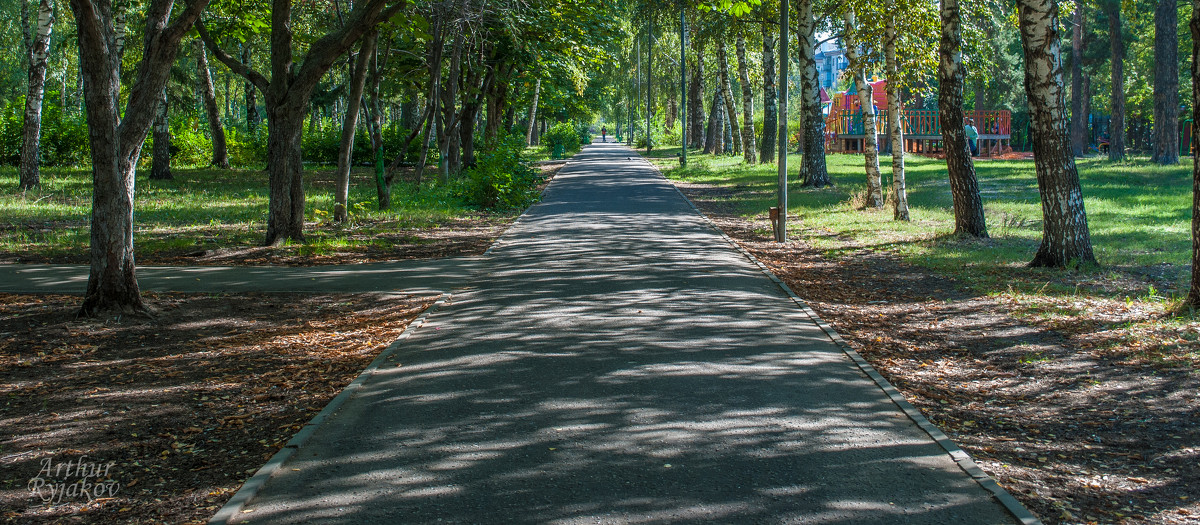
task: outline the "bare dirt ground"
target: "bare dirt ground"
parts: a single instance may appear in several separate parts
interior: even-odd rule
[[[735,190],[674,181],[717,225],[781,277],[914,404],[974,457],[979,465],[1048,524],[1200,524],[1200,379],[1192,362],[1167,358],[1160,333],[1131,338],[1117,329],[1123,314],[1106,311],[1102,302],[1073,306],[1090,311],[1077,322],[1039,326],[1011,314],[1022,305],[973,293],[964,285],[902,262],[893,256],[867,251],[831,260],[799,240],[779,245],[766,236],[770,228],[765,216],[749,220],[741,217],[722,200]],[[1197,334],[1184,334],[1182,342],[1194,345]]]
[[[271,455],[348,383],[432,301],[432,297],[368,294],[256,294],[222,295],[146,294],[149,302],[160,310],[156,318],[75,319],[78,296],[0,294],[0,485],[0,519],[7,523],[204,523]]]

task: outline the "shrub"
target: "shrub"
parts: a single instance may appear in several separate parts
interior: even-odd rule
[[[553,126],[541,136],[541,142],[546,145],[551,146],[558,145],[562,146],[564,153],[570,153],[579,152],[581,145],[580,134],[571,123],[563,122]]]
[[[520,162],[520,156],[525,149],[524,138],[513,135],[505,135],[481,150],[477,156],[476,165],[464,172],[465,177],[459,180],[455,193],[468,204],[491,209],[505,209],[525,207],[538,198],[537,187],[543,180],[534,170]],[[571,129],[572,136],[575,130]]]

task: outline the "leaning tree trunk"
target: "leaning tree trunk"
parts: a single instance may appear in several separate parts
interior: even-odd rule
[[[1018,0],[1020,29],[1025,59],[1025,87],[1030,110],[1032,142],[1043,213],[1043,239],[1030,266],[1060,267],[1095,263],[1077,169],[1070,148],[1059,41],[1057,4],[1055,0]]]
[[[955,222],[955,234],[988,238],[985,215],[977,179],[965,134],[963,104],[963,87],[965,74],[962,57],[961,13],[958,0],[942,0],[940,12],[941,25],[939,77],[939,115],[953,202]]]
[[[867,66],[859,55],[857,47],[858,43],[854,37],[852,28],[856,28],[855,12],[853,8],[848,8],[845,14],[846,25],[848,29],[846,39],[846,54],[856,87],[861,109],[864,134],[864,161],[867,180],[867,192],[865,206],[869,208],[883,208],[883,201],[881,179],[878,156],[877,133],[873,97],[873,87],[869,84],[866,72]]]
[[[748,65],[746,59],[746,50],[745,39],[739,30],[736,40],[735,50],[738,61],[738,67],[739,81],[741,85],[743,106],[742,146],[745,163],[756,163],[757,147],[755,143],[755,133],[753,123],[753,95],[748,74]]]
[[[229,165],[226,140],[225,134],[215,96],[213,84],[203,42],[197,38],[195,42],[197,50],[197,70],[199,85],[204,103],[209,126],[213,150],[212,155],[212,164],[221,169],[230,169]]]
[[[775,62],[775,32],[771,30],[771,25],[764,20],[762,27],[763,86],[764,100],[763,136],[759,146],[759,162],[764,163],[775,162],[776,129],[778,121]]]
[[[535,84],[535,87],[528,114],[528,130],[526,136],[528,146],[532,146],[535,145],[535,136],[538,99],[540,94],[540,89],[541,79],[538,79]]]
[[[886,0],[885,55],[888,82],[886,88],[888,103],[888,114],[887,123],[891,139],[894,209],[894,220],[906,221],[910,220],[905,181],[905,156],[903,130],[900,119],[902,108],[899,91],[900,72],[896,52],[896,42],[897,38],[895,4],[894,0]]]
[[[153,127],[153,147],[151,172],[149,176],[149,180],[170,180],[174,178],[171,169],[171,136],[168,111],[169,103],[164,89],[156,110],[156,115]]]
[[[741,152],[741,143],[737,119],[729,76],[729,70],[727,57],[726,46],[723,39],[718,38],[717,57],[719,73],[719,84],[718,88],[721,93],[723,101],[725,113],[731,135],[735,140],[730,141],[733,146],[733,152],[736,154]]]
[[[41,0],[38,10],[36,27],[32,32],[29,26],[28,4],[27,0],[21,0],[22,22],[25,30],[24,41],[27,53],[28,83],[23,125],[19,175],[19,189],[24,190],[40,185],[39,161],[40,137],[48,52],[52,27],[54,22],[53,7],[50,0]]]
[[[1125,155],[1125,100],[1123,70],[1124,62],[1124,45],[1122,37],[1121,10],[1121,0],[1108,0],[1105,5],[1109,20],[1111,59],[1111,117],[1109,127],[1109,139],[1110,143],[1108,156],[1110,161],[1124,160]]]
[[[1086,128],[1087,116],[1085,112],[1083,81],[1082,54],[1083,48],[1083,3],[1076,3],[1073,19],[1073,26],[1071,42],[1071,71],[1072,75],[1071,88],[1071,146],[1073,155],[1077,157],[1083,156],[1086,140]]]
[[[1192,263],[1190,289],[1183,306],[1193,309],[1200,308],[1200,153],[1193,153],[1193,197],[1191,230],[1192,240]],[[1193,41],[1191,70],[1192,84],[1192,122],[1200,122],[1200,63],[1200,6],[1200,0],[1193,0],[1190,24],[1190,30]]]
[[[369,36],[365,38],[361,46],[351,74],[350,87],[340,140],[338,153],[333,221],[344,222],[348,220],[348,196],[350,175],[356,130],[358,124],[363,90],[365,86],[368,61],[374,49],[375,39]]]
[[[804,152],[800,174],[804,186],[819,188],[832,185],[825,158],[825,123],[821,105],[819,81],[815,58],[815,40],[816,22],[813,14],[812,0],[800,0],[797,9],[798,24],[797,37],[800,42],[798,57],[801,70],[801,112],[804,141],[802,145]],[[780,138],[783,142],[778,147],[786,149],[786,138]]]
[[[1178,132],[1178,95],[1179,83],[1177,66],[1178,62],[1177,3],[1173,0],[1160,0],[1155,13],[1154,98],[1154,142],[1152,160],[1161,165],[1170,165],[1177,164],[1179,155]]]

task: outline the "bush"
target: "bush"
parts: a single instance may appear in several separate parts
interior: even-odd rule
[[[514,135],[505,135],[481,150],[477,156],[476,165],[466,170],[455,193],[468,204],[490,209],[503,209],[526,207],[538,198],[537,187],[543,180],[534,170],[520,162],[520,157],[525,148],[524,138]],[[572,136],[575,130],[571,129]]]
[[[580,134],[571,123],[563,122],[553,126],[541,136],[541,140],[542,144],[552,147],[556,145],[562,146],[564,153],[568,154],[578,152],[581,146]]]

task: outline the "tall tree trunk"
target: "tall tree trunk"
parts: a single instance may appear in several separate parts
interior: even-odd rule
[[[342,127],[338,153],[333,221],[344,222],[348,220],[348,194],[354,142],[359,116],[363,91],[366,83],[367,65],[375,46],[375,39],[373,33],[363,40],[351,74],[347,105]]]
[[[457,172],[458,136],[456,126],[461,124],[458,119],[461,114],[456,107],[461,80],[463,47],[465,37],[460,27],[456,34],[446,81],[442,93],[442,116],[443,120],[442,133],[439,137],[439,180],[441,184],[448,184],[451,172]]]
[[[1111,56],[1111,117],[1109,127],[1109,139],[1110,143],[1108,156],[1110,161],[1124,160],[1125,154],[1125,113],[1124,72],[1124,44],[1122,36],[1121,11],[1121,0],[1107,0],[1104,4],[1109,20],[1109,32]]]
[[[540,93],[540,89],[541,79],[538,79],[535,84],[535,87],[528,114],[528,130],[526,135],[528,147],[536,144],[535,140],[535,134],[537,118],[537,110],[538,100]]]
[[[1159,0],[1155,15],[1154,98],[1154,131],[1155,139],[1152,160],[1161,165],[1172,165],[1178,163],[1179,151],[1178,137],[1179,115],[1178,92],[1179,88],[1178,65],[1177,2],[1173,0]]]
[[[1057,3],[1053,0],[1018,0],[1019,22],[1025,58],[1025,87],[1030,109],[1034,157],[1043,212],[1043,239],[1030,266],[1064,267],[1070,265],[1095,263],[1077,169],[1070,147],[1059,43]]]
[[[701,49],[697,47],[696,54],[698,58],[691,69],[692,75],[689,85],[688,103],[689,123],[689,139],[693,149],[706,148],[704,97],[702,81],[703,77],[703,63]]]
[[[1200,308],[1200,152],[1194,152],[1193,157],[1193,196],[1191,233],[1192,237],[1191,278],[1190,289],[1183,306],[1193,309]],[[1191,18],[1189,26],[1192,38],[1192,57],[1191,66],[1192,88],[1192,123],[1200,122],[1200,0],[1193,0]],[[1187,137],[1190,142],[1192,137]]]
[[[724,152],[723,142],[724,132],[724,126],[722,113],[724,112],[720,89],[714,91],[707,122],[705,138],[704,153],[709,154],[718,155]]]
[[[897,38],[895,0],[886,0],[885,55],[888,82],[886,88],[888,103],[888,114],[887,123],[891,140],[893,184],[894,220],[906,221],[910,220],[905,181],[905,156],[903,132],[900,120],[900,114],[903,109],[900,98],[899,87],[900,73],[896,50],[896,42]]]
[[[963,90],[965,72],[962,59],[961,13],[958,0],[942,0],[940,9],[941,31],[939,55],[939,115],[953,202],[956,235],[967,235],[983,238],[988,237],[985,215],[975,170],[968,146],[964,127]]]
[[[775,162],[775,151],[777,119],[777,112],[775,58],[775,34],[770,24],[764,20],[762,27],[763,82],[764,104],[763,135],[759,147],[759,159],[761,163]]]
[[[738,61],[739,82],[741,85],[743,108],[742,147],[745,163],[756,163],[757,147],[755,143],[755,132],[753,122],[753,95],[748,74],[748,65],[746,59],[746,47],[744,35],[739,31],[736,40],[735,50]]]
[[[856,87],[858,98],[860,102],[864,133],[864,160],[867,182],[866,208],[883,208],[881,177],[878,158],[877,133],[873,97],[873,89],[867,78],[867,66],[859,56],[858,43],[852,28],[856,27],[855,10],[849,7],[845,14],[847,33],[845,40],[846,54]]]
[[[1084,6],[1082,2],[1077,2],[1075,6],[1071,44],[1071,70],[1072,74],[1071,95],[1071,146],[1073,155],[1077,157],[1083,156],[1086,141],[1085,132],[1087,117],[1084,111],[1083,76],[1082,59],[1083,37],[1083,14]]]
[[[416,181],[419,186],[422,182],[425,169],[427,164],[429,151],[434,138],[440,131],[441,123],[438,106],[441,99],[442,56],[444,51],[444,24],[440,21],[435,20],[431,42],[427,51],[427,62],[429,70],[430,85],[426,103],[429,116],[425,124],[423,143],[416,170]]]
[[[111,3],[88,0],[70,0],[70,6],[75,17],[82,77],[86,87],[84,91],[93,179],[90,243],[90,273],[80,315],[94,316],[106,311],[145,312],[136,278],[133,245],[133,202],[135,183],[134,172],[141,148],[155,116],[157,101],[167,84],[170,67],[175,59],[181,40],[209,0],[191,0],[177,13],[174,23],[169,25],[172,2],[168,0],[152,0],[145,10],[146,36],[137,78],[128,91],[128,103],[122,116],[118,106],[120,98],[120,58],[116,44],[119,38],[114,28]]]
[[[461,159],[462,167],[466,169],[475,165],[474,141],[476,126],[480,116],[486,94],[494,80],[494,66],[488,66],[486,72],[474,72],[470,77],[469,90],[464,91],[463,96],[459,138],[462,148]]]
[[[203,42],[198,39],[195,41],[197,54],[197,71],[199,85],[205,108],[209,126],[213,150],[212,159],[212,164],[221,169],[230,169],[229,165],[226,139],[218,105],[216,101],[213,84]]]
[[[370,102],[363,105],[369,109],[366,119],[372,146],[378,205],[380,210],[386,210],[390,208],[390,181],[386,174],[384,158],[384,147],[382,134],[383,120],[383,105],[380,89],[382,78],[382,73],[387,63],[392,45],[391,34],[384,41],[382,58],[380,54],[380,46],[376,43],[379,35],[379,30],[372,30],[365,38],[364,43],[370,42],[369,71],[369,88]]]
[[[41,0],[38,7],[36,27],[31,27],[29,20],[28,0],[21,0],[21,15],[28,73],[28,82],[23,125],[19,175],[19,189],[24,190],[40,185],[39,161],[41,126],[48,52],[52,27],[55,20],[51,0]]]
[[[245,115],[247,130],[252,134],[257,134],[259,125],[261,122],[261,116],[258,110],[258,105],[255,85],[251,81],[247,80],[243,84],[244,94]],[[243,64],[250,65],[251,53],[249,43],[243,43],[242,48],[241,59]]]
[[[157,106],[155,121],[153,125],[153,139],[152,166],[149,180],[170,180],[174,178],[171,169],[171,136],[168,112],[169,104],[165,88]]]
[[[737,116],[734,107],[734,99],[732,94],[726,48],[726,45],[723,38],[718,38],[717,57],[719,73],[719,89],[721,93],[723,101],[725,113],[725,118],[729,126],[730,134],[734,137],[739,137],[739,140],[732,140],[733,152],[736,154],[741,152],[741,146]]]
[[[800,179],[805,187],[814,187],[818,188],[833,185],[828,173],[825,155],[825,124],[819,92],[819,81],[815,58],[815,42],[816,21],[814,17],[812,0],[799,0],[796,14],[798,19],[797,38],[799,42],[798,57],[801,79],[801,113],[804,142],[801,146],[804,151],[800,174]],[[781,138],[780,148],[787,149],[786,138]]]

